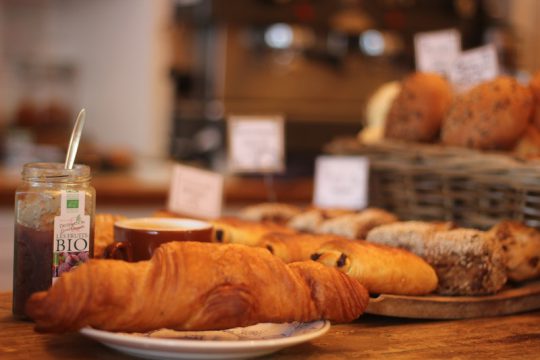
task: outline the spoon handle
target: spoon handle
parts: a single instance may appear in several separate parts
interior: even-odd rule
[[[83,108],[79,113],[72,132],[68,148],[64,165],[65,169],[72,169],[73,167],[78,148],[81,135],[84,124],[85,118],[85,109]]]

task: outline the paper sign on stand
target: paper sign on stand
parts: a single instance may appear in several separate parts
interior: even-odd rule
[[[315,206],[323,208],[337,208],[357,210],[365,208],[368,204],[369,161],[366,157],[356,156],[331,156],[323,155],[316,158],[314,199],[313,202]]]
[[[486,81],[493,79],[498,76],[499,72],[498,58],[496,50],[493,45],[488,45],[465,51],[455,61],[449,71],[449,78],[455,88],[459,92],[463,92],[480,83]]]
[[[223,197],[223,176],[217,173],[179,164],[173,166],[168,202],[168,210],[174,213],[205,219],[213,219],[221,216]]]
[[[232,172],[247,173],[278,173],[284,171],[284,119],[280,116],[230,116],[228,119],[228,138],[229,144],[228,148],[229,164],[229,168]]]
[[[414,40],[416,63],[416,70],[422,72],[433,72],[445,75],[452,64],[459,56],[461,52],[461,34],[455,29],[448,29],[439,31],[419,33],[415,35]]]

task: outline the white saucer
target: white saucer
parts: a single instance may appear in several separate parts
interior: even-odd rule
[[[331,324],[327,321],[317,321],[308,323],[290,323],[278,324],[264,323],[242,328],[237,328],[219,331],[196,331],[182,332],[165,329],[141,334],[117,333],[93,329],[88,327],[80,330],[82,334],[100,342],[116,350],[133,356],[154,359],[243,359],[265,355],[297,344],[311,340],[324,334],[329,330]]]

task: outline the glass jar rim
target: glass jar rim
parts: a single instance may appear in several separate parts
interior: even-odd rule
[[[91,171],[89,166],[80,164],[75,164],[72,169],[65,169],[63,163],[47,162],[36,162],[32,163],[28,163],[23,166],[22,175],[23,179],[26,180],[40,182],[83,182],[91,180]]]

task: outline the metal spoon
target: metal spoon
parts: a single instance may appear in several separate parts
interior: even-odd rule
[[[83,108],[79,113],[72,132],[67,152],[64,167],[66,169],[72,169],[73,167],[80,140],[81,135],[84,124],[85,116],[85,109]]]

